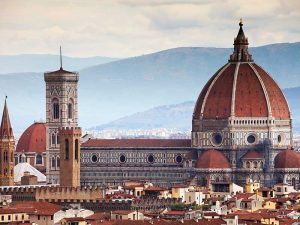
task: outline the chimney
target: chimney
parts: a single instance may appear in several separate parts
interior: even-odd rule
[[[29,176],[30,174],[30,172],[28,171],[24,171],[23,177],[24,176]]]

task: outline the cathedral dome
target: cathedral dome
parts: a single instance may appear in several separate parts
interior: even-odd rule
[[[286,168],[300,168],[300,157],[299,153],[298,153],[293,150],[290,150],[288,149],[283,151],[278,154],[277,155],[274,160],[275,168],[281,169]]]
[[[225,156],[219,151],[212,149],[211,149],[203,152],[198,159],[196,164],[196,168],[201,169],[229,169],[231,168],[230,164]]]
[[[36,122],[33,124],[24,131],[19,140],[16,148],[16,152],[31,152],[42,153],[46,151],[46,128],[45,123],[40,122]]]
[[[230,58],[228,63],[219,69],[207,83],[200,94],[196,103],[194,110],[193,118],[198,120],[205,119],[227,119],[230,117],[240,117],[244,118],[255,117],[272,117],[276,119],[290,119],[290,111],[287,102],[281,89],[268,73],[260,66],[252,61],[252,57],[248,51],[248,40],[245,36],[242,28],[243,24],[240,22],[240,30],[234,42],[234,51]]]
[[[192,123],[192,146],[209,149],[213,148],[218,149],[226,147],[248,147],[263,143],[270,143],[275,147],[284,149],[291,144],[292,136],[292,122],[289,107],[285,97],[282,91],[278,85],[264,69],[253,61],[252,56],[248,50],[248,41],[242,29],[243,23],[239,22],[239,31],[234,41],[234,51],[230,56],[227,64],[220,68],[205,85],[200,94],[194,108]]]
[[[280,88],[267,72],[258,65],[254,63],[229,63],[222,67],[208,82],[200,94],[194,109],[194,118],[203,119],[226,119],[232,116],[239,117],[272,117],[280,119],[290,119],[290,111],[286,100]]]

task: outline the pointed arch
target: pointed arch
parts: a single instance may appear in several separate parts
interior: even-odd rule
[[[60,158],[61,157],[57,156],[56,161],[57,168],[60,168]]]
[[[43,158],[41,154],[37,154],[36,157],[35,164],[38,165],[42,165],[43,163]]]
[[[51,161],[51,165],[52,169],[55,169],[56,167],[56,162],[55,157],[52,157]]]
[[[53,119],[59,119],[60,112],[59,101],[57,98],[53,98],[52,101],[52,113]]]
[[[296,185],[296,178],[294,177],[291,179],[291,183],[295,190],[297,188]]]
[[[67,110],[68,115],[68,119],[73,119],[73,116],[74,112],[73,114],[74,108],[74,102],[72,98],[70,98],[68,103]]]

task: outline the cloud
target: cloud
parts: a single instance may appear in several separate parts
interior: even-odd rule
[[[177,5],[202,5],[211,2],[210,0],[153,0],[149,1],[145,0],[116,0],[116,2],[126,5],[139,7],[144,6],[157,7],[155,6]]]
[[[73,56],[85,56],[100,55],[118,57],[125,57],[145,54],[169,48],[185,46],[203,46],[232,47],[233,37],[237,34],[239,17],[243,17],[245,22],[245,31],[249,39],[251,46],[255,46],[277,42],[292,42],[299,41],[300,1],[268,0],[264,1],[256,0],[243,1],[233,0],[216,1],[176,0],[105,0],[101,1],[93,0],[86,1],[82,0],[45,0],[41,1],[31,0],[0,0],[0,33],[1,37],[0,48],[0,54],[41,53],[57,53],[58,45],[63,45],[65,54]]]

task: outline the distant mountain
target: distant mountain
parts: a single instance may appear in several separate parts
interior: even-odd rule
[[[41,54],[23,54],[21,55],[0,55],[0,74],[11,73],[36,72],[42,72],[52,70],[60,65],[60,59],[59,55]],[[63,56],[63,67],[68,68],[73,71],[81,70],[83,68],[101,64],[111,62],[117,60],[116,58],[103,57],[101,56],[83,58],[77,57],[71,57]]]
[[[157,107],[141,112],[135,113],[129,116],[123,117],[117,120],[98,126],[90,128],[90,130],[95,130],[118,129],[143,129],[166,128],[177,128],[181,130],[190,130],[191,126],[192,114],[194,105],[194,101],[188,101],[183,103]]]
[[[141,112],[132,114],[132,115],[120,118],[111,122],[96,126],[90,128],[90,130],[97,130],[122,129],[142,129],[165,128],[177,128],[186,131],[191,130],[192,122],[192,114],[194,109],[195,101],[189,101],[178,104],[160,106]],[[300,133],[300,109],[299,105],[300,87],[297,88],[285,89],[284,92],[291,108],[294,121],[293,123],[295,132]]]
[[[203,85],[218,69],[228,61],[229,57],[233,50],[230,48],[212,48],[190,47],[179,48],[171,49],[155,53],[126,59],[111,63],[94,66],[82,70],[80,74],[91,76],[100,81],[110,79],[111,81],[130,80],[143,80],[155,82],[175,82],[188,79]],[[280,85],[283,88],[300,86],[300,42],[295,43],[287,43],[275,44],[258,47],[250,48],[250,52],[253,56],[255,62],[259,64],[267,70]]]
[[[79,98],[81,106],[80,112],[83,116],[88,114],[92,124],[96,121],[100,124],[115,119],[161,105],[167,105],[179,103],[189,100],[195,101],[204,85],[213,74],[223,65],[227,62],[232,49],[218,48],[202,48],[192,47],[190,48],[179,48],[167,50],[147,55],[125,59],[85,69],[81,71],[80,92]],[[286,88],[300,86],[300,42],[290,44],[286,43],[263,46],[250,49],[251,54],[256,62],[264,67],[274,78],[282,88]]]
[[[206,82],[227,60],[233,49],[217,48],[202,48],[192,47],[190,48],[179,48],[167,50],[147,55],[120,60],[83,69],[79,71],[80,75],[79,88],[79,124],[85,128],[107,123],[122,117],[163,105],[178,104],[187,101],[195,101]],[[16,73],[0,75],[0,107],[1,105],[1,96],[8,95],[11,115],[15,129],[23,130],[35,120],[45,117],[45,86],[42,73]],[[288,88],[300,86],[300,42],[269,45],[250,49],[251,54],[256,62],[264,67],[277,81],[282,88]],[[296,112],[300,108],[299,104],[292,103],[292,110]],[[77,70],[75,66],[73,67],[64,66],[64,69]],[[300,114],[294,113],[295,125]],[[52,66],[51,70],[59,69],[55,60],[55,66]],[[292,101],[296,101],[292,95]]]

